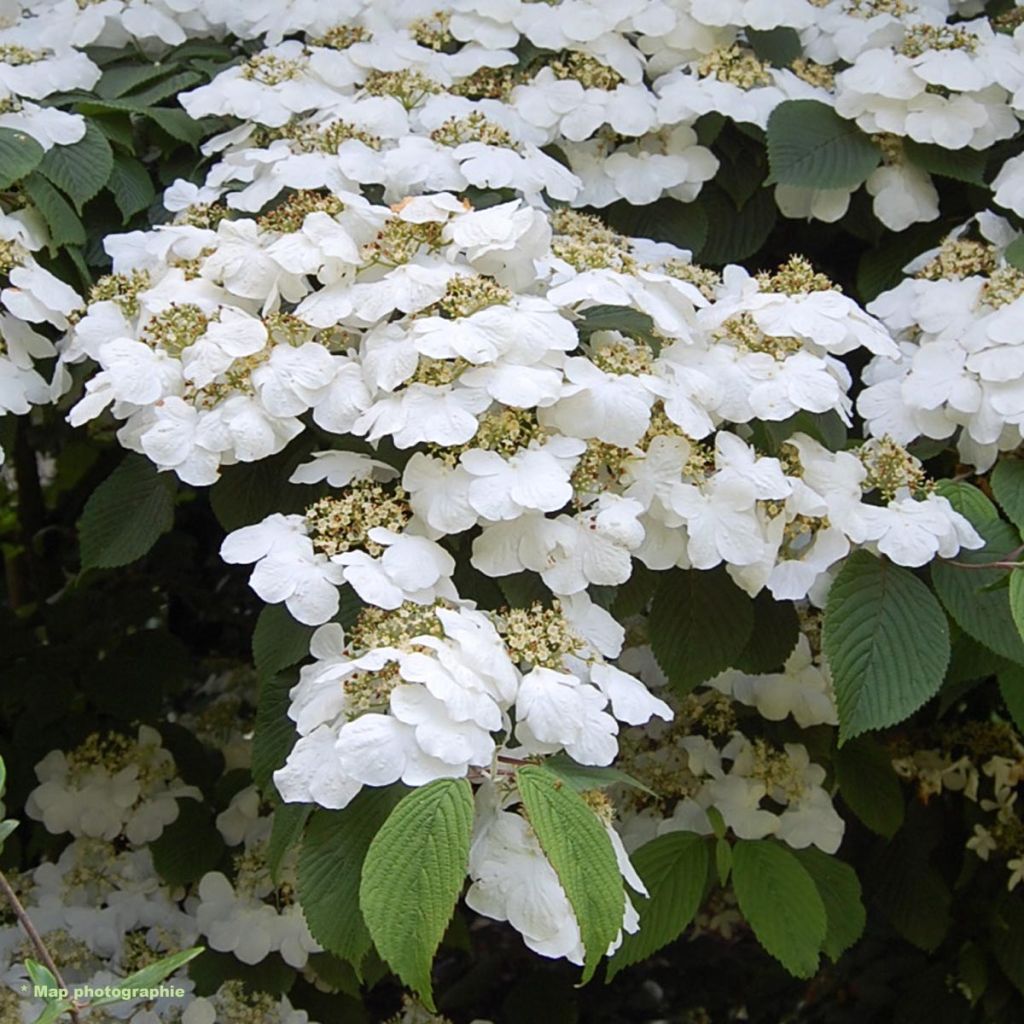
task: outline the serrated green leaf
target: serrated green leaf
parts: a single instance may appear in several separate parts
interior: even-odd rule
[[[902,139],[904,153],[911,163],[931,174],[975,185],[985,186],[984,173],[988,154],[984,151],[967,148],[952,150],[936,145],[920,143],[908,138]]]
[[[859,550],[848,559],[831,586],[825,611],[823,643],[830,665],[837,698],[840,743],[869,730],[883,728],[905,720],[940,689],[951,653],[947,619],[931,591],[909,571]]]
[[[604,827],[582,798],[553,773],[539,766],[527,765],[518,770],[517,779],[527,816],[545,855],[554,869],[576,916],[585,953],[582,983],[586,982],[592,977],[601,958],[621,930],[625,897],[622,878],[611,842]]]
[[[171,975],[204,952],[206,948],[199,946],[184,950],[167,956],[115,983],[114,987],[128,991],[148,990],[156,988]],[[116,997],[101,997],[90,1000],[90,1007],[99,1007],[124,1001]]]
[[[862,736],[844,744],[835,754],[834,767],[840,793],[847,805],[870,830],[890,839],[903,824],[905,803],[902,787],[892,765],[891,758],[880,744],[869,736]]]
[[[1007,516],[1020,532],[1024,535],[1024,460],[1012,459],[1003,459],[997,463],[990,477],[990,482],[994,495]]]
[[[996,586],[1008,575],[1005,569],[976,567],[982,563],[1002,560],[1019,545],[1020,541],[1016,530],[1003,520],[998,520],[975,525],[978,531],[986,541],[985,547],[977,551],[961,550],[954,560],[972,567],[941,561],[934,562],[931,567],[932,580],[944,606],[962,630],[997,654],[1024,666],[1024,644],[1014,622],[1010,607],[1008,589]]]
[[[263,608],[257,620],[252,642],[253,659],[259,673],[271,675],[295,664],[308,656],[310,641],[315,628],[298,623],[288,612],[284,605],[268,605]]]
[[[198,84],[203,80],[203,76],[193,71],[184,70],[172,75],[138,91],[132,92],[127,98],[142,109],[153,108],[159,103]]]
[[[564,754],[557,754],[544,760],[544,766],[557,775],[578,791],[582,792],[593,789],[606,787],[617,784],[624,784],[657,798],[657,794],[631,775],[615,767],[598,767],[581,765]]]
[[[675,689],[682,694],[730,667],[742,653],[751,635],[754,623],[753,605],[749,597],[735,586],[723,569],[672,571],[664,576],[653,600],[650,615],[650,634],[653,653]]]
[[[51,147],[39,164],[38,171],[71,199],[80,214],[85,203],[99,193],[109,179],[114,164],[113,153],[105,135],[97,126],[87,121],[85,134],[82,139],[71,145]]]
[[[267,862],[273,883],[278,884],[281,867],[288,852],[300,841],[307,821],[313,808],[311,804],[284,803],[277,806],[274,811],[270,837],[267,844]]]
[[[49,249],[52,254],[62,247],[70,245],[84,245],[87,240],[84,226],[72,207],[54,186],[38,172],[34,172],[23,181],[23,188],[46,222],[49,233]]]
[[[762,590],[753,600],[754,624],[748,642],[733,664],[736,668],[748,674],[762,674],[780,670],[796,646],[800,635],[799,622],[795,606],[792,602],[775,600],[768,590]]]
[[[353,965],[358,972],[360,964],[371,945],[370,934],[365,925],[359,903],[360,879],[366,854],[371,842],[406,791],[402,785],[384,788],[366,788],[342,811],[316,810],[311,817],[300,847],[298,870],[298,891],[300,907],[312,934],[325,949]]]
[[[914,225],[899,234],[886,233],[879,244],[863,253],[858,262],[857,273],[857,291],[862,302],[867,303],[884,291],[897,285],[903,277],[903,269],[912,259],[936,245],[948,232],[953,225],[950,221],[944,219],[929,223]]]
[[[834,962],[859,939],[866,925],[866,912],[862,901],[861,886],[856,873],[850,865],[813,847],[794,851],[797,858],[808,872],[816,885],[826,911],[827,929],[822,951]]]
[[[1024,569],[1018,568],[1010,572],[1009,583],[1009,601],[1012,617],[1020,636],[1024,640]]]
[[[431,963],[450,921],[465,880],[474,812],[472,791],[466,779],[440,779],[416,789],[403,798],[371,841],[363,866],[358,899],[367,928],[380,955],[407,986],[413,989],[431,1012],[436,1012],[432,994]]]
[[[37,141],[26,133],[8,128],[0,128],[0,189],[6,189],[32,172],[44,157],[44,151]]]
[[[202,141],[207,134],[206,128],[202,122],[194,120],[183,110],[154,107],[149,107],[139,110],[143,115],[152,121],[168,135],[174,139],[195,147]]]
[[[1004,252],[1004,257],[1008,264],[1009,264],[1017,269],[1024,270],[1024,235],[1018,237],[1008,245]]]
[[[160,473],[147,458],[129,453],[106,480],[92,493],[78,522],[82,568],[114,568],[129,564],[144,556],[162,535],[172,529],[174,517],[175,477],[170,473]]]
[[[693,919],[701,905],[706,887],[709,864],[708,843],[705,838],[689,832],[672,832],[648,842],[630,855],[633,865],[648,890],[648,899],[634,899],[640,918],[639,932],[626,934],[621,945],[608,964],[607,981],[611,981],[622,969],[646,959],[655,952],[678,938]]]
[[[855,123],[841,118],[830,105],[814,100],[790,100],[777,105],[769,119],[767,129],[767,147],[771,171],[770,182],[803,188],[822,189],[854,188],[862,183],[881,161],[881,151]]]
[[[167,75],[173,70],[173,65],[156,62],[152,64],[130,64],[107,69],[95,86],[95,91],[102,99],[116,99],[138,88]]]
[[[781,844],[768,840],[740,840],[733,847],[733,885],[739,907],[761,945],[793,975],[808,979],[817,971],[820,951],[827,937],[827,916],[824,903],[813,878],[793,852]]]
[[[133,158],[118,154],[114,158],[113,166],[107,185],[122,215],[122,223],[126,223],[137,213],[148,208],[155,198],[155,191],[150,176],[141,162]]]

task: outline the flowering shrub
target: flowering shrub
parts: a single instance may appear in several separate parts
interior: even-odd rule
[[[3,10],[0,34],[0,554],[4,563],[0,706],[14,817],[1,823],[0,1020],[220,1024],[356,1021],[1017,1021],[1024,1006],[1024,830],[1015,803],[1024,768],[1024,164],[1024,16],[1008,3],[883,0],[625,0],[239,3],[214,0],[32,1]]]

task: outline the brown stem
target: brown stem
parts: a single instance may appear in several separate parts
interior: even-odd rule
[[[40,959],[55,978],[61,990],[71,993],[68,988],[42,939],[10,884],[4,874],[0,870],[0,889],[10,904],[18,920],[36,951]],[[72,1021],[76,1024],[81,1024],[76,1005],[72,999],[72,1004],[67,1011]]]

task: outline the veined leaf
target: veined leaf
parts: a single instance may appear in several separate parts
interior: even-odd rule
[[[371,842],[363,866],[359,895],[360,909],[377,950],[405,984],[414,989],[431,1012],[436,1012],[432,997],[431,968],[433,957],[443,938],[465,880],[474,810],[471,788],[466,780],[440,779],[414,790],[402,799]]]
[[[927,587],[907,570],[860,550],[849,557],[831,587],[825,612],[823,644],[831,669],[837,697],[841,743],[871,729],[883,728],[906,719],[940,689],[950,654],[949,626],[939,604]]]
[[[658,837],[642,846],[630,858],[649,892],[649,899],[634,899],[640,918],[640,928],[637,933],[625,935],[621,946],[609,962],[607,978],[609,982],[624,968],[641,961],[679,937],[698,911],[706,889],[709,864],[708,839],[690,832],[673,832]]]
[[[733,847],[733,885],[740,910],[749,922],[760,944],[794,976],[810,978],[818,970],[819,954],[827,937],[827,912],[815,881],[796,855],[782,844],[769,840],[740,840]]]
[[[114,164],[113,153],[105,135],[97,126],[87,121],[85,134],[82,139],[71,145],[51,147],[39,164],[38,171],[70,198],[80,214],[85,202],[97,195],[109,179]]]
[[[850,865],[813,847],[794,851],[797,858],[813,879],[823,902],[827,918],[827,929],[823,950],[830,959],[835,961],[860,938],[866,923],[866,912],[862,901],[861,886],[856,873]]]
[[[613,847],[603,825],[577,792],[548,770],[539,766],[527,765],[517,771],[517,780],[529,821],[545,854],[555,871],[577,918],[586,956],[582,979],[584,983],[592,977],[600,960],[622,927],[625,894]]]
[[[1014,459],[1003,459],[997,463],[991,475],[990,481],[993,493],[1006,515],[1024,535],[1024,460]]]

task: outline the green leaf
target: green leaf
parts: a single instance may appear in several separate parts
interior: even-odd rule
[[[371,938],[364,921],[359,902],[360,879],[366,854],[371,842],[406,791],[402,785],[384,788],[364,788],[346,809],[341,811],[315,810],[311,817],[300,848],[298,868],[298,893],[300,906],[312,934],[325,949],[350,963],[357,969],[371,945]]]
[[[164,981],[182,967],[204,952],[205,948],[200,946],[184,950],[167,956],[115,983],[114,987],[124,990],[145,990],[158,988]],[[100,997],[90,1001],[90,1007],[98,1007],[112,1004],[124,1001],[116,997]]]
[[[830,105],[814,100],[789,100],[777,106],[769,118],[767,130],[767,146],[771,173],[769,182],[804,188],[821,189],[854,188],[862,183],[880,162],[882,152],[855,123],[841,118]]]
[[[580,796],[553,773],[539,766],[527,765],[518,770],[517,779],[527,816],[545,855],[554,869],[576,916],[585,953],[585,961],[582,982],[590,981],[601,958],[621,930],[625,897],[622,878],[611,842],[601,822]]]
[[[1021,235],[1008,245],[1004,252],[1004,257],[1009,264],[1017,269],[1024,270],[1024,235]]]
[[[277,806],[274,811],[270,838],[267,845],[267,861],[272,881],[278,884],[281,867],[288,852],[300,841],[307,821],[313,808],[311,804],[284,803]]]
[[[757,30],[747,27],[745,31],[748,41],[758,59],[777,68],[786,68],[802,55],[803,49],[799,34],[795,29],[785,26],[781,26],[773,29]]]
[[[85,134],[82,139],[71,145],[51,147],[38,166],[38,171],[70,198],[80,214],[84,204],[98,194],[108,180],[114,165],[113,153],[105,135],[97,126],[87,121]]]
[[[1003,459],[997,463],[990,477],[990,482],[994,495],[1005,513],[1023,535],[1024,533],[1024,460],[1014,459]],[[1024,237],[1020,241],[1024,242]]]
[[[1024,639],[1024,569],[1018,568],[1011,571],[1009,586],[1009,601],[1012,617],[1020,636]]]
[[[938,220],[930,223],[914,225],[898,234],[886,233],[879,244],[863,253],[858,262],[856,279],[859,297],[863,304],[873,299],[882,292],[897,285],[903,278],[903,267],[918,255],[938,244],[956,222],[947,220]]]
[[[31,958],[26,958],[24,964],[34,987],[60,991],[61,987],[53,973],[47,967]]]
[[[194,799],[183,798],[178,800],[179,814],[175,821],[166,827],[158,838],[149,844],[154,867],[159,875],[169,886],[180,886],[198,882],[204,874],[216,868],[225,849],[225,844],[215,824],[212,810],[207,804]]]
[[[1006,706],[1011,718],[1020,733],[1024,733],[1024,667],[1012,664],[1004,663],[1000,669],[997,676],[1000,693]]]
[[[649,892],[648,899],[635,900],[640,918],[639,932],[625,935],[622,944],[608,964],[607,981],[611,981],[622,969],[644,960],[679,937],[695,916],[703,900],[709,867],[708,843],[705,838],[689,832],[672,832],[648,842],[631,855],[633,865]]]
[[[289,991],[293,986],[299,973],[285,962],[278,953],[271,953],[255,965],[244,964],[231,954],[216,952],[208,948],[190,964],[188,973],[195,986],[193,991],[196,996],[212,996],[225,981],[240,981],[247,991],[264,992],[279,996]]]
[[[371,842],[364,861],[358,899],[368,930],[379,953],[406,985],[414,990],[431,1012],[436,1012],[432,994],[431,963],[450,921],[465,880],[474,812],[472,790],[466,779],[439,779],[412,791],[402,799]]]
[[[955,510],[964,516],[976,527],[999,518],[999,511],[983,491],[976,487],[963,481],[940,480],[934,485],[937,494],[947,499]]]
[[[932,580],[942,602],[954,620],[965,632],[997,654],[1024,666],[1024,644],[1014,622],[1010,607],[1008,588],[998,588],[998,584],[1007,577],[1007,570],[995,568],[972,568],[937,560],[931,567]],[[1003,520],[997,520],[976,525],[978,531],[986,541],[985,547],[975,551],[962,549],[954,561],[973,566],[1003,559],[1021,543],[1017,531]]]
[[[733,846],[733,885],[739,907],[761,945],[793,975],[808,979],[817,971],[820,951],[826,940],[828,926],[826,909],[814,879],[793,852],[781,844],[768,840],[740,841]]]
[[[175,479],[173,473],[160,473],[148,459],[135,454],[128,454],[109,477],[101,483],[91,495],[78,522],[82,568],[115,568],[129,564],[144,556],[162,535],[172,529],[174,517]]]
[[[759,187],[739,209],[724,189],[710,182],[702,188],[698,202],[705,212],[708,223],[714,227],[709,229],[706,242],[693,257],[702,263],[718,266],[747,259],[759,251],[775,227],[778,217],[778,209],[771,190]]]
[[[23,132],[6,128],[0,128],[0,189],[6,189],[29,174],[38,166],[44,155],[44,151],[35,139]]]
[[[940,689],[951,653],[947,620],[935,596],[912,572],[859,550],[850,556],[831,586],[825,611],[823,644],[831,669],[838,704],[840,744],[870,729],[884,728],[906,719]]]
[[[162,101],[188,89],[202,81],[203,76],[193,71],[180,71],[140,91],[131,93],[128,99],[146,112],[150,117],[154,111],[146,108],[152,108]],[[179,111],[170,111],[176,113]]]
[[[60,1000],[60,1001],[48,1003],[45,1008],[39,1016],[34,1019],[33,1024],[53,1024],[58,1021],[64,1016],[71,1005],[70,1001],[66,1000]]]
[[[195,121],[183,110],[154,107],[148,107],[139,112],[152,121],[169,136],[176,140],[195,147],[205,138],[208,133],[202,121]]]
[[[613,767],[599,767],[580,765],[564,754],[557,754],[544,760],[544,767],[553,772],[579,792],[606,787],[617,784],[623,784],[642,791],[652,796],[658,795],[637,779],[620,769]]]
[[[727,885],[732,869],[733,862],[732,857],[732,848],[728,840],[722,836],[718,836],[715,841],[715,863],[719,884],[723,887]]]
[[[299,662],[309,655],[309,647],[314,628],[299,623],[290,615],[285,605],[266,605],[258,617],[252,640],[252,649],[255,666],[261,675],[272,675]]]
[[[1000,901],[992,915],[991,928],[991,947],[1000,968],[1013,985],[1020,993],[1024,994],[1024,905],[1016,896],[1004,901]]]
[[[902,140],[904,153],[911,163],[931,174],[975,185],[985,187],[984,173],[988,154],[984,151],[967,148],[952,150],[936,145],[920,143],[908,138]]]
[[[290,704],[289,692],[297,678],[297,672],[287,672],[272,675],[268,674],[261,675],[253,740],[251,770],[253,779],[261,789],[266,789],[271,783],[273,772],[282,766],[298,737],[294,724],[287,714]]]
[[[52,255],[61,247],[69,245],[84,245],[87,240],[85,230],[80,219],[66,199],[53,187],[47,179],[35,172],[23,181],[23,188],[46,222],[50,234],[49,249]]]
[[[736,668],[748,674],[761,674],[773,672],[782,668],[797,644],[800,635],[799,622],[795,606],[792,602],[775,600],[768,590],[762,590],[753,600],[754,624],[748,642],[734,662]]]
[[[613,330],[658,346],[660,342],[654,333],[654,322],[650,316],[642,312],[626,307],[607,305],[596,305],[585,310],[577,326],[581,335],[585,338],[596,331]]]
[[[107,69],[95,86],[95,91],[102,99],[116,99],[137,88],[167,75],[171,69],[168,65],[157,62],[152,64],[132,64]]]
[[[155,198],[155,191],[149,175],[143,164],[136,159],[118,154],[114,158],[112,170],[107,185],[122,215],[122,223],[125,224],[137,213],[148,208]]]
[[[866,925],[866,912],[862,901],[861,886],[856,873],[850,865],[813,847],[794,851],[797,858],[813,879],[825,908],[827,919],[827,931],[822,951],[834,962],[859,939]]]
[[[892,766],[892,761],[884,747],[869,736],[861,736],[844,744],[835,754],[834,767],[839,789],[844,801],[866,827],[889,839],[897,832],[903,823],[905,804],[902,786]]]
[[[728,668],[741,656],[751,635],[754,623],[753,603],[731,580],[722,568],[711,570],[672,571],[664,576],[654,598],[650,614],[650,633],[652,649],[658,663],[678,693],[683,694]]]

